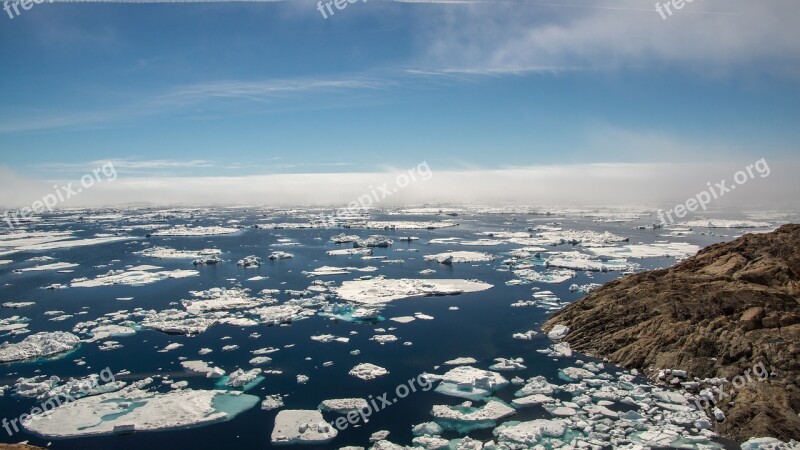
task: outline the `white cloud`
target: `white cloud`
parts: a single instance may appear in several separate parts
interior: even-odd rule
[[[675,65],[724,71],[748,64],[767,63],[756,68],[780,73],[788,71],[796,75],[800,51],[800,31],[795,19],[800,13],[800,2],[793,0],[771,0],[767,2],[748,0],[695,0],[665,20],[652,8],[643,8],[642,0],[627,0],[583,2],[576,0],[569,2],[516,2],[512,5],[476,5],[448,8],[422,17],[420,44],[427,48],[427,57],[420,63],[422,69],[476,73],[512,73],[557,70],[600,70],[624,68],[639,69]]]

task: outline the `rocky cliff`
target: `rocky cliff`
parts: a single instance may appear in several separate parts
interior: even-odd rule
[[[669,269],[634,274],[609,283],[553,316],[543,327],[548,330],[558,323],[570,327],[566,340],[573,349],[586,354],[606,358],[623,367],[640,369],[653,378],[683,385],[696,393],[715,385],[725,394],[715,395],[716,405],[700,402],[713,415],[715,406],[724,413],[725,419],[716,423],[716,431],[740,441],[756,436],[772,436],[785,441],[792,439],[800,440],[800,384],[800,225],[786,225],[771,233],[746,235],[731,242],[713,245]],[[674,379],[660,369],[676,369],[686,371],[688,376]],[[709,382],[708,378],[724,378],[735,383],[719,385],[719,380]],[[756,376],[757,367],[765,367],[764,377]],[[695,385],[695,378],[706,382]]]

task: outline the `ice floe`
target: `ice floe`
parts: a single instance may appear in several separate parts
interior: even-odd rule
[[[365,304],[379,304],[410,297],[425,296],[455,295],[468,292],[476,292],[490,289],[492,285],[481,281],[456,279],[396,279],[374,278],[366,280],[345,281],[336,291],[339,297],[345,300]]]
[[[435,390],[442,394],[474,400],[481,400],[486,398],[496,391],[507,385],[508,381],[499,373],[486,370],[482,370],[471,366],[459,366],[449,371],[442,375],[440,383]]]
[[[378,377],[388,375],[389,371],[379,366],[369,363],[361,363],[353,367],[349,372],[349,374],[357,378],[364,380],[372,380]]]
[[[183,226],[177,226],[172,228],[154,231],[151,235],[156,236],[206,236],[230,234],[240,231],[238,228],[215,226],[199,226],[195,227]]]
[[[258,397],[235,392],[231,393],[217,390],[194,390],[190,389],[176,390],[165,393],[151,392],[140,389],[142,382],[118,391],[82,398],[59,406],[49,411],[23,418],[22,425],[28,431],[43,437],[56,438],[109,435],[121,432],[130,432],[155,431],[195,427],[230,420],[240,413],[253,407],[259,401]]]
[[[483,262],[494,261],[494,256],[487,253],[464,251],[451,251],[442,253],[423,256],[425,261],[434,261],[443,264],[464,263]]]
[[[319,406],[319,409],[326,411],[330,411],[342,414],[345,414],[351,411],[359,411],[368,408],[369,406],[366,400],[362,398],[345,398],[343,399],[337,399],[323,400]]]
[[[273,430],[271,436],[271,442],[276,445],[293,444],[324,444],[334,439],[338,433],[336,429],[326,422],[318,410],[281,410],[276,416]]]
[[[0,363],[4,363],[24,361],[41,358],[47,358],[57,356],[73,350],[78,347],[80,340],[76,335],[66,332],[57,331],[55,332],[42,332],[28,336],[20,342],[16,343],[11,343],[5,342],[0,345]]]
[[[151,266],[138,266],[127,270],[112,270],[93,279],[83,278],[73,279],[70,284],[70,287],[93,287],[117,285],[139,286],[149,284],[168,279],[174,279],[198,276],[199,272],[195,270],[154,271],[159,267]]]

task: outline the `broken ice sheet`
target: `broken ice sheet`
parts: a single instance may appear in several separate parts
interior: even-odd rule
[[[92,287],[116,285],[120,285],[139,286],[153,283],[170,278],[174,279],[179,278],[198,276],[200,272],[193,270],[153,271],[159,268],[154,266],[139,266],[124,270],[112,270],[104,274],[98,275],[95,279],[81,278],[73,279],[70,284],[71,287]]]
[[[62,357],[69,352],[77,348],[80,343],[80,339],[72,333],[64,332],[42,332],[28,336],[20,342],[16,343],[10,343],[6,342],[0,345],[0,363],[18,362],[44,358]]]
[[[468,292],[476,292],[486,290],[492,287],[491,284],[475,280],[451,279],[398,279],[372,278],[374,279],[346,281],[335,291],[341,299],[364,304],[379,304],[411,297],[428,296],[455,295]]]
[[[177,390],[164,393],[145,391],[140,388],[152,380],[148,379],[118,391],[84,398],[57,407],[47,412],[35,415],[22,422],[23,427],[30,432],[48,438],[64,438],[84,436],[111,435],[119,430],[134,431],[157,431],[195,427],[230,420],[257,404],[260,399],[252,395],[214,390]]]
[[[444,428],[457,431],[461,434],[465,434],[477,429],[490,428],[496,426],[498,420],[505,418],[515,413],[515,409],[503,402],[497,399],[487,399],[486,403],[480,406],[472,406],[472,402],[464,402],[463,404],[454,406],[440,405],[434,405],[432,409],[431,414],[436,422]]]
[[[494,256],[487,253],[480,252],[460,251],[451,251],[442,253],[423,256],[425,261],[432,261],[444,264],[464,263],[481,262],[487,262],[495,260]]]
[[[459,366],[447,372],[441,377],[441,381],[435,390],[441,394],[464,398],[475,401],[484,399],[507,385],[508,381],[499,373],[475,368],[471,366]]]

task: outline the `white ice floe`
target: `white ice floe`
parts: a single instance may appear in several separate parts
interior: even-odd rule
[[[368,340],[370,340],[378,343],[382,345],[386,343],[394,342],[398,340],[398,337],[394,335],[388,334],[378,334],[380,335],[375,335]]]
[[[276,416],[273,430],[271,436],[271,442],[274,444],[324,444],[329,442],[337,436],[338,431],[325,421],[321,413],[317,410],[281,410]]]
[[[523,358],[494,358],[495,363],[489,367],[489,369],[499,371],[503,371],[522,370],[527,368],[524,364]]]
[[[185,345],[178,343],[170,343],[161,350],[157,351],[161,353],[166,352],[168,352],[182,347]]]
[[[70,284],[71,287],[93,287],[119,285],[139,286],[154,283],[163,280],[198,276],[200,272],[193,270],[153,271],[159,267],[151,266],[140,266],[125,270],[112,270],[93,279],[83,278],[73,279]]]
[[[290,259],[294,257],[294,255],[290,253],[282,251],[275,251],[268,256],[268,259],[273,260],[275,260]]]
[[[91,342],[103,340],[113,337],[134,335],[136,333],[136,329],[129,326],[111,324],[107,325],[103,325],[93,328],[89,332],[91,338],[86,341]]]
[[[28,336],[20,342],[16,343],[11,343],[5,342],[0,345],[0,363],[5,363],[32,360],[32,359],[53,357],[70,351],[78,347],[80,339],[72,333],[56,331],[57,332],[42,332]]]
[[[522,422],[509,422],[501,425],[494,430],[494,434],[498,440],[498,444],[505,445],[509,448],[533,448],[538,444],[543,444],[543,438],[558,438],[562,436],[567,429],[568,422],[562,419],[554,419],[550,420],[540,419]]]
[[[181,363],[182,367],[191,372],[205,375],[208,378],[219,378],[225,375],[225,371],[219,368],[210,366],[207,362],[202,361],[198,360],[182,361]]]
[[[651,244],[637,244],[627,245],[620,247],[596,247],[588,249],[589,252],[599,256],[611,258],[642,258],[665,257],[673,257],[678,259],[682,259],[694,255],[699,251],[700,247],[693,244],[677,242],[656,242]]]
[[[395,300],[412,297],[425,296],[455,295],[463,293],[483,291],[489,289],[493,285],[477,280],[447,279],[388,279],[380,277],[374,279],[346,281],[336,291],[339,297],[345,300],[365,304],[380,304]]]
[[[514,414],[515,409],[498,400],[489,400],[487,403],[479,407],[473,407],[470,401],[460,405],[453,406],[441,405],[433,405],[431,414],[437,422],[446,428],[455,429],[463,433],[473,429],[493,427],[496,425],[496,421]]]
[[[366,255],[368,256],[373,254],[373,250],[370,248],[349,248],[345,249],[340,249],[327,251],[326,254],[332,256],[339,256],[362,255]]]
[[[312,336],[309,338],[317,342],[326,343],[335,342],[333,341],[344,343],[348,343],[350,338],[343,337],[339,337],[329,334],[320,335]]]
[[[58,262],[49,264],[38,265],[31,267],[19,269],[15,272],[22,272],[45,271],[60,270],[71,269],[79,266],[79,264],[63,262]]]
[[[455,222],[449,221],[440,221],[436,222],[430,221],[368,221],[362,227],[366,229],[382,229],[405,230],[428,229],[434,229],[452,227],[459,225]],[[357,228],[359,226],[354,225],[353,228]]]
[[[269,364],[272,360],[272,358],[264,356],[258,356],[248,360],[249,364],[256,366]]]
[[[440,384],[436,387],[436,392],[448,395],[465,398],[471,400],[480,400],[485,398],[508,384],[508,382],[503,376],[496,372],[478,369],[471,366],[461,366],[454,368],[442,375]]]
[[[221,250],[215,249],[187,250],[179,250],[171,248],[157,246],[155,247],[151,247],[135,253],[147,257],[159,259],[200,259],[214,257],[221,254]]]
[[[680,226],[707,228],[764,228],[771,227],[772,223],[747,220],[714,219],[713,219],[699,219],[679,223]]]
[[[496,258],[490,254],[481,252],[461,251],[451,251],[442,253],[423,256],[425,261],[432,261],[444,264],[462,263],[485,262],[492,261]]]
[[[330,411],[345,414],[351,411],[359,411],[368,408],[369,406],[366,400],[362,398],[345,398],[341,399],[337,399],[323,400],[319,406],[319,409],[323,411]]]
[[[22,421],[23,428],[37,435],[50,438],[64,438],[86,436],[111,435],[120,432],[133,432],[170,430],[201,426],[233,419],[238,414],[251,408],[259,401],[259,397],[215,390],[175,390],[165,393],[150,392],[139,389],[139,384],[118,391],[84,398],[57,407],[47,412],[35,415]],[[41,420],[46,417],[51,420]]]
[[[751,438],[740,445],[741,450],[796,450],[800,449],[800,442],[795,441],[783,442],[776,438],[768,437],[763,437],[759,438]]]
[[[404,324],[412,322],[416,320],[416,317],[410,316],[402,316],[398,317],[393,317],[388,320]]]
[[[140,323],[142,327],[173,334],[198,334],[204,332],[211,326],[219,322],[219,319],[212,317],[205,317],[195,316],[187,312],[174,309],[168,309],[161,311],[146,311],[141,314],[145,317]]]
[[[262,370],[258,368],[255,368],[248,371],[244,371],[243,369],[238,369],[235,371],[230,373],[228,377],[227,385],[234,388],[241,388],[246,386],[258,380]]]
[[[284,402],[281,395],[275,394],[277,395],[270,395],[265,398],[261,403],[261,410],[272,410],[280,408],[284,406]]]
[[[190,294],[198,300],[185,300],[181,303],[187,311],[193,314],[200,314],[206,312],[239,309],[246,309],[258,307],[265,303],[265,299],[258,299],[248,296],[249,289],[233,288],[229,289],[223,288],[214,288],[204,291],[192,291]]]
[[[343,275],[348,274],[355,271],[362,272],[373,272],[378,270],[378,268],[373,266],[361,267],[343,267],[323,266],[311,271],[304,271],[301,273],[311,276],[322,276]]]
[[[35,305],[35,302],[6,302],[1,304],[0,306],[6,308],[16,309],[28,307]]]
[[[97,245],[134,239],[130,237],[116,236],[104,236],[89,238],[76,239],[71,231],[56,231],[50,232],[36,231],[34,232],[23,231],[0,235],[0,255],[6,255],[26,251],[35,251],[54,250],[84,246]]]
[[[237,262],[237,266],[245,268],[259,267],[261,265],[260,258],[254,255],[249,255],[242,259]]]
[[[446,361],[442,364],[447,365],[465,365],[474,364],[478,362],[475,358],[469,357],[459,357],[454,359]]]
[[[238,228],[215,226],[199,226],[195,227],[183,226],[177,226],[173,228],[155,231],[151,234],[154,236],[206,236],[230,234],[240,231]]]
[[[378,377],[388,375],[389,371],[379,366],[369,363],[361,363],[352,368],[349,372],[349,374],[357,378],[364,380],[372,380]]]
[[[527,332],[521,333],[514,333],[512,336],[513,339],[524,340],[533,340],[533,339],[537,334],[538,336],[538,332],[534,330],[528,330]]]
[[[570,269],[549,269],[544,272],[540,272],[534,269],[519,269],[512,272],[520,279],[529,282],[558,284],[576,277],[577,275],[575,271]]]
[[[545,262],[545,267],[552,267],[582,271],[599,271],[603,272],[614,271],[628,271],[637,269],[639,265],[629,263],[624,259],[608,259],[602,260],[587,254],[575,251],[559,252],[552,253]]]
[[[547,403],[552,403],[556,401],[555,399],[549,396],[542,394],[532,394],[530,395],[513,399],[511,403],[513,406],[518,408],[544,404]]]

